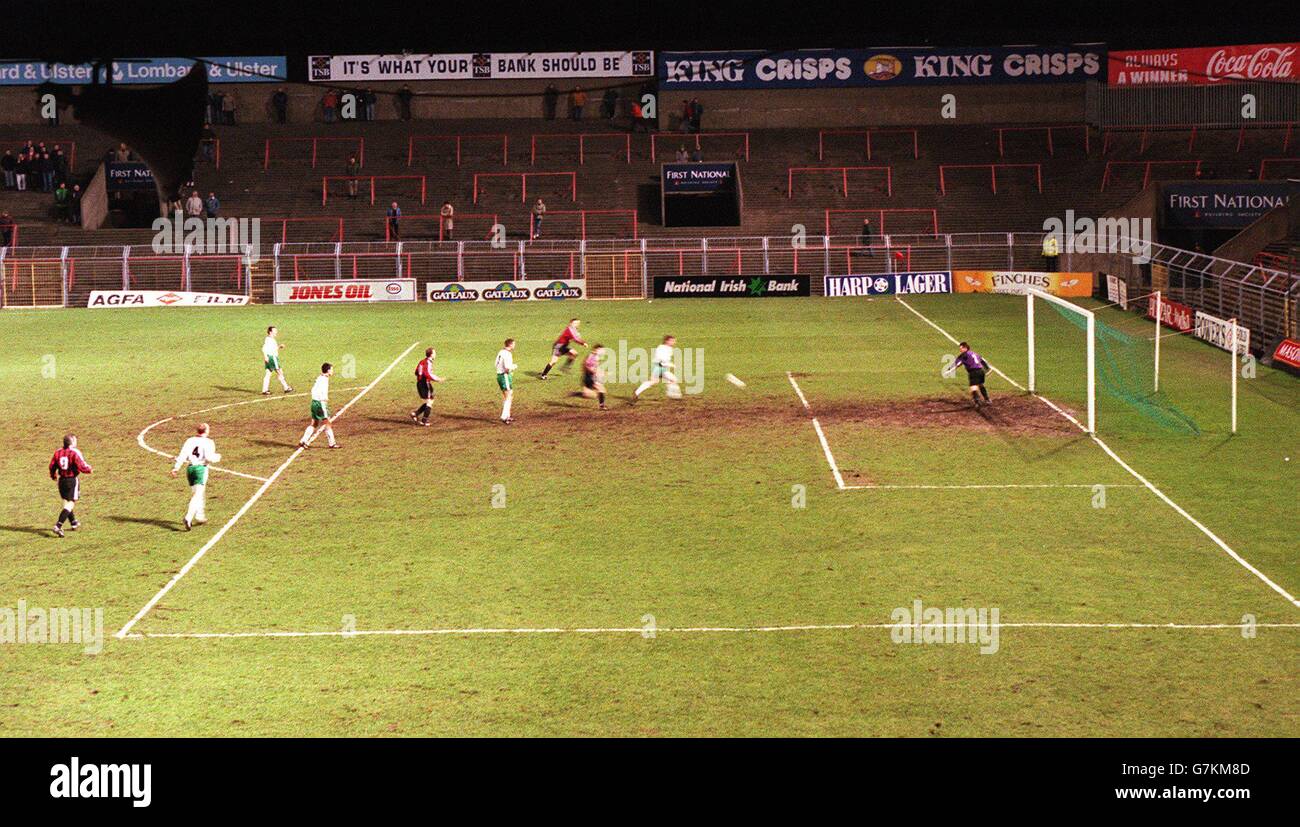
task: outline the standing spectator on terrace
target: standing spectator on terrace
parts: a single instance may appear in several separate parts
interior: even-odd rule
[[[639,101],[631,100],[631,132],[635,133],[646,130],[646,123],[644,117],[644,111]]]
[[[399,114],[402,121],[410,121],[412,118],[412,103],[414,94],[409,85],[403,85],[397,93],[397,97],[399,104]]]
[[[187,218],[202,218],[204,207],[204,203],[197,190],[192,190],[191,194],[185,203],[184,207],[185,213]]]
[[[531,225],[530,240],[540,239],[543,220],[547,209],[542,198],[538,197],[531,211]]]
[[[8,212],[0,212],[0,248],[4,248],[13,246],[14,236],[14,232],[16,228],[16,224]]]
[[[559,92],[556,86],[551,82],[545,89],[543,95],[543,107],[545,120],[552,121],[556,120],[556,115]]]
[[[331,89],[326,91],[322,98],[322,106],[324,121],[329,124],[334,124],[336,117],[336,111],[338,103],[338,94]]]
[[[235,94],[232,93],[227,95],[223,95],[222,106],[223,123],[227,125],[236,125],[236,116],[237,100]]]
[[[386,212],[386,217],[387,239],[391,241],[400,241],[400,220],[402,213],[398,203],[394,201],[390,205]]]
[[[280,88],[275,90],[271,99],[272,107],[275,117],[277,123],[284,125],[287,121],[288,96],[284,89]]]
[[[58,221],[67,221],[70,201],[70,193],[65,183],[60,182],[57,189],[54,192],[54,198],[56,217]]]
[[[1056,272],[1059,255],[1060,251],[1059,246],[1059,241],[1055,233],[1049,233],[1044,238],[1042,244],[1042,256],[1044,260],[1044,264],[1046,272]]]
[[[583,114],[583,110],[587,102],[587,93],[580,87],[575,87],[570,96],[570,113],[572,121],[578,121],[582,120]]]
[[[81,205],[83,193],[80,186],[74,184],[70,193],[69,216],[70,223],[74,225],[80,225],[81,221]]]
[[[27,152],[20,152],[16,162],[15,171],[15,180],[16,190],[20,192],[27,190],[27,177],[31,170],[31,166]]]
[[[125,163],[133,160],[133,155],[128,146],[124,143],[120,143],[118,147],[113,154],[114,156],[112,160],[118,163]]]
[[[202,155],[205,161],[212,162],[215,160],[215,149],[217,137],[210,123],[205,123],[201,133],[201,141]]]
[[[55,166],[55,175],[58,180],[66,181],[68,178],[69,170],[67,158],[63,152],[60,145],[55,144],[52,156]]]
[[[613,120],[616,113],[619,94],[617,90],[613,88],[607,89],[602,97],[602,116],[607,120]]]
[[[18,161],[13,155],[12,150],[6,150],[3,157],[0,160],[0,170],[3,170],[4,184],[5,189],[14,189],[16,185],[16,172],[18,165]]]
[[[366,89],[362,94],[365,110],[365,120],[370,121],[376,120],[376,113],[377,95],[373,89]]]
[[[702,150],[697,146],[691,153],[690,160],[693,162],[698,163],[703,162],[703,157]]]
[[[214,192],[210,192],[204,203],[204,207],[208,218],[219,218],[220,202]]]
[[[697,133],[701,132],[702,124],[702,117],[704,109],[703,105],[698,100],[698,98],[692,98],[690,103],[691,109],[691,131]]]
[[[869,217],[863,219],[862,226],[860,232],[859,242],[868,256],[874,256],[874,252],[873,248],[875,232]]]
[[[356,155],[350,155],[345,166],[345,173],[347,180],[348,197],[353,200],[357,197],[359,178],[362,169],[360,164],[357,159]]]
[[[683,163],[688,161],[690,157],[684,145],[681,145],[677,151],[676,156],[676,161]]]
[[[685,132],[690,132],[693,121],[693,112],[691,103],[688,99],[683,99],[682,104],[682,109],[680,123],[680,131]]]
[[[454,240],[454,208],[450,201],[445,201],[440,210],[440,214],[442,225],[442,237],[449,241]]]
[[[41,179],[42,192],[53,192],[55,184],[54,162],[48,152],[43,151],[38,160],[38,167]]]

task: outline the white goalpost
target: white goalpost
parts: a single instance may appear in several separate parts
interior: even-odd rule
[[[1036,365],[1035,342],[1036,338],[1035,303],[1036,298],[1065,308],[1083,317],[1086,321],[1086,396],[1087,418],[1086,429],[1089,434],[1096,434],[1096,320],[1093,312],[1037,288],[1026,288],[1027,306],[1028,370],[1028,391],[1036,394]]]

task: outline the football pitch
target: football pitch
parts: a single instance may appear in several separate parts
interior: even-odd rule
[[[1256,736],[1299,736],[1300,512],[1293,507],[1300,468],[1300,380],[1263,367],[1240,383],[1240,433],[1229,434],[1229,355],[1189,336],[1162,339],[1161,387],[1201,433],[1172,432],[1099,391],[1097,440],[1070,421],[1084,408],[1083,333],[1055,312],[1039,311],[1038,389],[1056,408],[1026,393],[1025,299],[1011,296],[951,295],[892,298],[730,300],[4,312],[0,397],[10,417],[0,431],[0,606],[103,608],[103,651],[72,643],[0,646],[5,685],[0,734],[46,736],[404,735]],[[576,374],[537,381],[555,337],[576,312],[585,338],[614,352],[609,411],[577,395]],[[187,486],[169,477],[170,459],[203,420],[223,455],[208,484],[208,524],[183,531]],[[79,531],[57,540],[49,531],[60,506],[46,466],[63,433],[75,432],[94,473],[83,480]],[[659,386],[634,405],[625,370],[671,332],[682,349],[684,399],[668,399]],[[331,398],[341,450],[297,449],[321,362],[335,364]],[[957,350],[951,338],[968,340],[991,364],[992,407],[973,409],[963,379],[940,374]],[[899,642],[917,609],[981,611],[991,638],[956,640],[943,628]],[[514,425],[502,426],[492,359],[506,337],[518,339]],[[413,425],[415,363],[432,345],[441,377],[430,428]],[[261,343],[267,325],[277,324],[292,394],[261,395]],[[1151,324],[1134,314],[1099,308],[1098,319],[1149,346]]]

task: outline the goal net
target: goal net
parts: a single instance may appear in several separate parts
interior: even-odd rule
[[[1202,429],[1158,384],[1156,337],[1123,330],[1099,320],[1095,311],[1035,288],[1026,288],[1028,351],[1028,389],[1060,405],[1090,433],[1097,433],[1099,414],[1098,393],[1121,404],[1106,407],[1108,429],[1123,428],[1135,416],[1175,432],[1198,435]]]

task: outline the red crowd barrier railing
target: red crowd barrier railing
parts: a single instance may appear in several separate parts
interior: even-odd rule
[[[1265,158],[1260,161],[1258,180],[1264,180],[1266,176],[1266,171],[1268,164],[1272,163],[1274,164],[1285,163],[1300,164],[1300,158]]]
[[[424,134],[408,136],[408,154],[407,167],[413,166],[417,143],[427,141],[454,141],[456,165],[460,166],[462,162],[462,150],[464,142],[474,140],[490,141],[495,144],[498,140],[501,145],[501,161],[502,165],[508,165],[509,151],[509,138],[507,134]]]
[[[423,175],[379,175],[377,176],[323,176],[322,181],[322,206],[326,206],[328,199],[328,185],[330,181],[340,180],[347,181],[369,181],[369,203],[374,206],[376,198],[376,181],[389,180],[414,180],[420,182],[420,204],[426,203],[427,189],[427,178]]]
[[[580,164],[585,164],[586,144],[587,139],[616,139],[616,143],[623,143],[623,153],[626,163],[631,164],[631,136],[627,133],[605,132],[595,132],[591,133],[535,133],[530,136],[530,165],[535,164],[537,159],[538,139],[561,138],[571,139],[578,138],[578,158]]]
[[[939,179],[941,194],[946,196],[946,171],[953,169],[986,169],[990,170],[992,193],[997,194],[997,169],[1027,168],[1035,170],[1037,190],[1040,194],[1043,192],[1041,163],[991,163],[989,164],[945,164],[939,165]]]
[[[398,218],[403,222],[433,220],[437,226],[437,241],[444,241],[447,234],[446,227],[448,218],[440,213],[435,214],[404,214]],[[474,219],[489,219],[493,226],[499,223],[499,215],[494,213],[458,213],[450,217],[453,227],[451,234],[455,234],[456,222]],[[391,224],[387,219],[384,223],[385,231],[385,241],[392,241],[391,234]],[[411,240],[419,237],[407,234],[406,240]]]
[[[888,195],[892,197],[892,166],[826,166],[822,167],[800,166],[788,167],[787,174],[787,199],[792,198],[793,184],[793,177],[796,172],[809,172],[818,173],[835,172],[840,174],[843,197],[848,197],[848,171],[879,171],[883,170],[886,174],[886,190]]]
[[[381,252],[369,253],[359,252],[357,253],[294,253],[280,256],[282,262],[286,258],[292,259],[292,276],[294,281],[345,277],[353,279],[363,277],[360,272],[360,263],[371,260],[396,261],[398,256],[391,252]],[[309,262],[315,260],[322,260],[332,262],[340,262],[351,259],[350,271],[345,274],[341,266],[336,275],[333,269],[327,274],[304,273],[301,262]],[[402,253],[403,272],[410,272],[411,253]]]
[[[333,231],[329,240],[341,242],[346,240],[344,235],[345,221],[342,216],[322,216],[320,217],[260,217],[261,222],[278,222],[282,224],[281,243],[288,243],[288,229],[290,224],[301,224],[328,225],[333,227]]]
[[[638,210],[548,210],[547,217],[566,215],[578,215],[580,223],[580,238],[584,240],[588,239],[587,220],[589,216],[595,217],[600,216],[622,216],[630,219],[631,227],[631,236],[619,234],[608,237],[638,239]]]
[[[825,235],[847,235],[852,233],[831,233],[831,223],[833,215],[878,215],[877,233],[883,235],[888,233],[887,222],[888,215],[929,215],[931,228],[930,233],[934,235],[939,235],[937,216],[937,210],[929,208],[864,208],[860,209],[825,209]]]
[[[571,201],[576,202],[576,172],[567,171],[565,172],[504,172],[474,173],[473,178],[473,203],[477,204],[480,191],[480,178],[501,177],[518,177],[521,181],[521,201],[526,201],[528,196],[527,189],[529,176],[536,177],[551,176],[566,177],[570,178]]]
[[[296,143],[311,142],[311,166],[314,170],[317,166],[319,145],[322,142],[351,142],[357,145],[357,160],[363,167],[365,162],[365,142],[363,137],[333,136],[315,136],[311,137],[277,137],[264,139],[264,171],[268,170],[271,159],[271,150],[273,143]]]
[[[845,273],[851,273],[864,271],[863,263],[860,259],[858,268],[853,267],[853,255],[873,257],[878,252],[882,253],[883,268],[885,272],[907,271],[911,269],[911,245],[888,246],[883,242],[867,245],[837,245],[811,246],[803,248],[793,248],[793,273],[799,274],[799,255],[809,256],[822,267],[814,272],[824,272],[827,256],[843,254],[845,258]]]
[[[1084,138],[1085,155],[1090,155],[1090,128],[1085,124],[1016,126],[994,128],[997,134],[999,157],[1005,157],[1004,136],[1006,132],[1044,132],[1046,136],[1046,142],[1049,155],[1054,157],[1054,133],[1059,130],[1066,131],[1081,130]]]
[[[1112,174],[1112,167],[1140,165],[1144,167],[1144,176],[1141,188],[1145,189],[1149,183],[1153,166],[1190,165],[1194,166],[1194,174],[1199,174],[1201,170],[1202,160],[1154,160],[1142,161],[1138,160],[1130,161],[1107,161],[1101,184],[1101,191],[1105,191]]]
[[[703,150],[701,138],[724,137],[736,137],[742,139],[741,148],[745,162],[750,160],[750,132],[714,132],[692,133],[671,133],[657,132],[650,134],[650,158],[653,163],[657,158],[657,140],[662,137],[669,137],[684,143],[693,138],[694,148],[698,150]]]
[[[919,146],[918,131],[914,128],[884,128],[880,129],[850,130],[819,130],[818,139],[818,161],[824,160],[825,137],[829,135],[860,135],[864,137],[866,156],[867,160],[873,160],[873,135],[886,134],[910,134],[913,154],[913,159],[919,159]]]
[[[1273,123],[1252,127],[1252,129],[1268,128],[1285,129],[1282,151],[1284,153],[1288,153],[1295,123],[1289,122],[1287,123]],[[1236,147],[1236,152],[1240,152],[1244,144],[1245,135],[1248,129],[1244,126],[1240,126],[1238,133],[1238,139]]]

